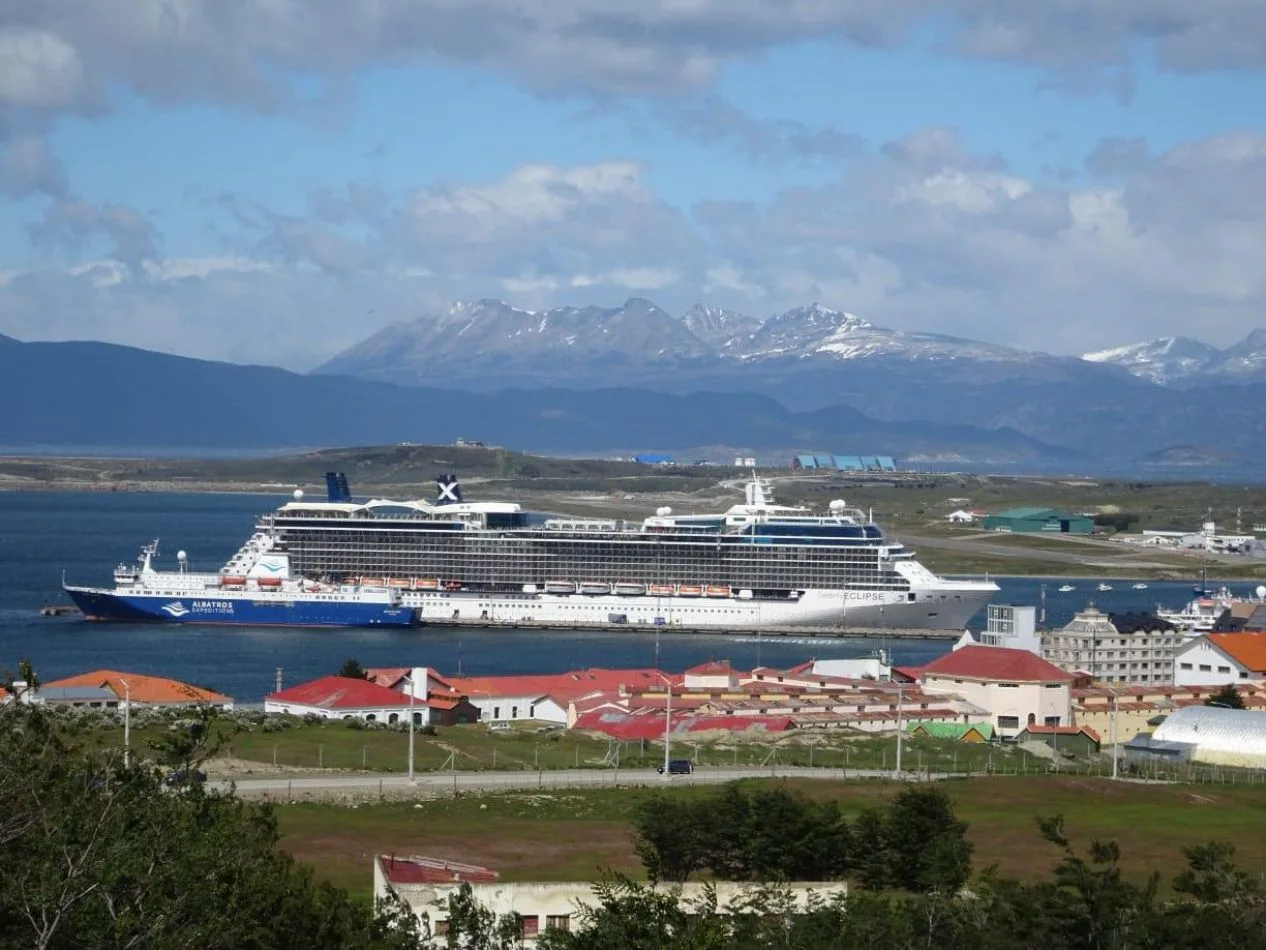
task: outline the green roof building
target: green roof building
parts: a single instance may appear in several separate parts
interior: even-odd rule
[[[970,742],[987,742],[993,740],[994,734],[992,723],[958,723],[939,721],[915,721],[907,724],[907,730],[912,736]]]
[[[1093,519],[1084,515],[1074,514],[1050,508],[1028,507],[1020,507],[996,513],[985,518],[983,524],[984,530],[1021,533],[1056,533],[1091,534],[1094,529]]]

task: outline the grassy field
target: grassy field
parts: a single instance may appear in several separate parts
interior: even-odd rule
[[[371,860],[373,853],[422,854],[483,864],[498,869],[506,880],[594,879],[604,868],[641,874],[631,841],[630,820],[635,808],[652,790],[620,789],[544,794],[516,793],[452,798],[412,804],[384,804],[353,809],[331,805],[284,805],[277,810],[284,846],[300,860],[311,864],[320,876],[367,897],[371,881]],[[994,864],[1004,874],[1030,879],[1050,871],[1060,856],[1037,835],[1034,818],[1063,813],[1071,838],[1082,847],[1093,839],[1116,840],[1121,847],[1123,872],[1137,881],[1158,870],[1165,884],[1183,866],[1182,848],[1215,839],[1235,843],[1240,864],[1255,872],[1266,872],[1266,841],[1259,833],[1266,816],[1266,791],[1260,786],[1169,786],[1114,783],[1106,780],[1059,777],[992,777],[947,783],[959,816],[968,822],[978,871]],[[895,786],[886,782],[787,782],[812,797],[839,799],[850,815],[893,794]],[[712,789],[678,788],[672,793],[693,796],[716,794]]]
[[[662,741],[613,742],[602,737],[562,730],[538,732],[536,724],[523,724],[503,733],[490,733],[486,726],[475,724],[438,728],[435,735],[415,734],[415,770],[546,770],[570,768],[632,768],[653,766],[663,761]],[[240,775],[294,769],[332,769],[380,772],[406,772],[408,765],[408,734],[402,731],[351,729],[336,721],[310,723],[288,718],[289,728],[269,733],[257,725],[243,727],[224,722],[218,725],[219,760],[230,760],[232,766],[212,768],[213,773]],[[672,756],[692,759],[697,765],[785,765],[887,770],[895,765],[895,736],[872,737],[841,730],[811,731],[799,730],[777,737],[737,738],[724,734],[672,738]],[[1047,763],[1013,746],[1001,747],[905,737],[903,763],[910,770],[1034,773],[1047,770]],[[141,756],[166,726],[132,728],[131,745]],[[89,741],[100,746],[121,746],[123,730],[117,726],[88,732]]]

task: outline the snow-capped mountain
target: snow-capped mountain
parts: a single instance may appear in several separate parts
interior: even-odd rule
[[[448,310],[389,325],[320,367],[318,373],[350,375],[401,382],[425,382],[440,376],[496,374],[528,368],[541,375],[562,374],[573,368],[589,370],[614,363],[622,365],[668,364],[711,355],[712,347],[695,336],[682,322],[643,298],[631,298],[620,308],[566,307],[540,311],[520,309],[496,299],[454,303]]]
[[[1164,384],[1203,372],[1218,361],[1222,354],[1217,348],[1193,338],[1168,336],[1153,340],[1085,354],[1081,357],[1087,361],[1121,366],[1136,376],[1157,383]]]
[[[1086,354],[1082,358],[1087,361],[1121,366],[1136,376],[1161,385],[1190,385],[1248,382],[1266,380],[1266,330],[1257,329],[1236,344],[1224,350],[1195,339],[1184,337],[1167,337]]]
[[[696,337],[722,351],[742,343],[761,328],[762,323],[758,318],[736,311],[697,303],[681,317],[682,322]]]
[[[821,357],[845,360],[884,357],[919,360],[971,359],[984,360],[1027,360],[1031,355],[1020,350],[930,333],[908,332],[878,327],[860,316],[814,304],[794,309],[770,318],[744,347],[734,346],[732,353],[747,362],[779,357]]]

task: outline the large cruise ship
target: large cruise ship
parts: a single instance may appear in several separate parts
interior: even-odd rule
[[[260,519],[254,537],[225,570],[241,573],[251,547],[285,559],[292,575],[345,588],[366,587],[399,590],[401,604],[413,608],[419,621],[475,620],[595,625],[638,624],[747,630],[785,626],[961,629],[999,589],[993,582],[943,579],[920,564],[900,543],[889,540],[869,516],[837,499],[825,513],[775,503],[768,482],[753,473],[743,502],[720,514],[676,514],[665,507],[640,522],[531,512],[512,502],[466,502],[454,477],[440,477],[435,501],[352,500],[344,475],[328,473],[326,501],[313,501],[296,491],[294,500]]]

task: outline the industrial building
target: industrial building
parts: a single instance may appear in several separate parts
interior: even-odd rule
[[[1070,673],[1087,673],[1095,681],[1109,683],[1160,683],[1173,681],[1175,651],[1184,643],[1182,635],[1172,623],[1148,613],[1103,614],[1094,604],[1077,613],[1065,627],[1044,633],[1042,637],[1042,655],[1053,664]]]
[[[1093,520],[1085,515],[1066,512],[1057,509],[1036,507],[1020,507],[996,513],[985,518],[982,525],[985,530],[1018,533],[1042,533],[1091,534],[1094,530]]]
[[[895,461],[891,456],[865,456],[814,454],[796,455],[792,461],[792,469],[852,472],[894,472],[898,470]]]

